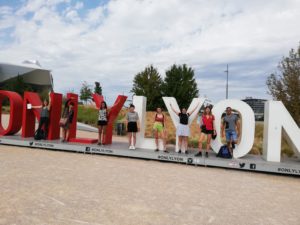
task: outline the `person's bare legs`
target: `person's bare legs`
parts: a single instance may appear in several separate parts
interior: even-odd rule
[[[179,150],[181,153],[182,141],[183,137],[181,136],[179,136],[178,139]]]
[[[188,148],[188,137],[185,136],[184,139],[185,152],[187,152]]]
[[[106,137],[106,127],[108,126],[103,126],[102,129],[102,144],[107,144],[105,143]]]
[[[102,126],[98,126],[98,144],[101,144],[102,143],[102,139],[100,138],[102,138],[102,134],[103,128]]]
[[[208,152],[210,149],[210,145],[212,137],[212,135],[210,134],[208,134],[207,137],[206,151],[206,155],[208,158]]]
[[[227,141],[227,146],[232,156],[233,152],[231,142],[230,140],[228,143]]]
[[[129,147],[132,146],[132,132],[130,132],[129,131],[128,136]]]
[[[155,133],[155,140],[156,146],[156,150],[159,150],[159,140],[158,142],[159,138],[158,130],[156,128]]]
[[[136,145],[136,134],[137,133],[133,132],[133,142],[134,148]]]
[[[165,152],[166,150],[166,138],[163,130],[160,134],[161,136],[162,141],[163,139],[163,148]]]
[[[202,153],[202,149],[204,140],[206,135],[203,133],[201,133],[199,139],[198,147],[199,151],[199,153],[203,154]]]
[[[63,127],[62,129],[62,134],[63,140],[61,141],[65,141],[66,139],[66,131]]]
[[[225,130],[225,134],[226,138],[227,147],[229,150],[231,154],[232,155],[233,155],[233,151],[232,147],[231,143],[232,145],[232,135],[231,134],[227,134]]]
[[[229,149],[231,156],[233,151],[233,149],[232,151],[231,138],[230,136],[230,140],[227,140],[227,148]]]
[[[66,131],[66,141],[69,141],[69,137],[70,139],[69,135],[70,133],[68,128]]]

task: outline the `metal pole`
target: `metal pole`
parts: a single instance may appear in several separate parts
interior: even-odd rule
[[[226,76],[227,74],[226,79],[226,99],[228,99],[228,84],[229,74],[228,63],[227,66],[227,70],[223,72],[226,72]]]

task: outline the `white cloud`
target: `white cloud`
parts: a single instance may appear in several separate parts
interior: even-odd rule
[[[0,61],[6,61],[19,62],[29,58],[38,59],[42,65],[53,70],[56,91],[62,91],[78,88],[84,79],[92,84],[96,80],[102,81],[104,91],[110,96],[115,96],[119,87],[123,88],[126,94],[131,88],[133,76],[147,65],[152,64],[162,73],[174,63],[186,63],[194,68],[199,81],[200,92],[216,100],[222,98],[224,69],[227,63],[237,66],[232,68],[233,85],[237,86],[233,94],[242,98],[247,93],[259,96],[265,96],[265,88],[261,88],[254,92],[250,92],[254,85],[247,87],[244,83],[264,82],[271,69],[276,67],[277,63],[281,56],[288,53],[289,49],[296,46],[300,39],[299,21],[300,13],[300,2],[296,0],[283,1],[279,0],[264,2],[256,0],[252,1],[223,1],[219,0],[207,1],[194,0],[189,1],[171,0],[166,1],[152,0],[139,1],[135,0],[118,0],[90,9],[83,13],[85,6],[82,1],[74,2],[61,0],[51,1],[30,0],[14,12],[11,7],[0,7],[0,38],[4,28],[13,27],[13,39],[4,43],[0,41]],[[63,3],[69,3],[64,11],[58,11],[57,6]],[[214,67],[220,68],[220,72],[215,71],[212,75],[208,70]],[[250,61],[260,62],[256,65],[248,65]],[[239,74],[244,75],[242,80],[237,78]],[[239,70],[238,63],[243,65]],[[32,17],[25,17],[32,13]],[[271,58],[274,64],[270,63]]]
[[[15,20],[13,14],[13,8],[6,6],[1,6],[0,9],[0,32],[2,29],[6,29],[13,26],[15,24]]]

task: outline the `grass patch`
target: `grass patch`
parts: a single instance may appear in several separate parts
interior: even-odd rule
[[[96,127],[97,127],[98,115],[98,110],[95,108],[90,106],[82,105],[78,105],[78,108],[77,121],[80,122]],[[115,123],[120,122],[125,122],[125,118],[127,111],[123,109],[122,109],[118,115],[116,121],[115,119]]]
[[[5,114],[9,114],[10,112],[10,106],[2,106],[2,113]]]
[[[97,126],[98,114],[98,110],[92,107],[82,105],[78,105],[78,108],[77,121],[80,122],[96,127]]]

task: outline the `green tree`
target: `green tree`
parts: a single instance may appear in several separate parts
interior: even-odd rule
[[[191,102],[193,98],[198,97],[199,92],[198,90],[196,81],[194,77],[194,71],[191,67],[187,67],[187,65],[186,64],[180,65],[175,65],[174,63],[168,71],[166,71],[166,76],[164,80],[163,87],[163,95],[165,96],[172,97],[176,98],[180,108],[184,108],[183,107],[187,108]]]
[[[100,82],[95,82],[94,93],[97,94],[102,95],[102,88],[100,84]]]
[[[282,58],[278,65],[278,73],[272,74],[267,78],[267,84],[269,91],[268,93],[272,95],[273,99],[276,100],[282,101],[285,106],[291,114],[295,121],[300,125],[300,43],[297,50],[291,49],[288,56]]]
[[[147,97],[147,110],[155,110],[157,106],[158,107],[162,107],[163,106],[161,89],[162,83],[162,79],[156,68],[153,67],[153,65],[149,65],[151,66],[146,67],[143,71],[135,75],[133,82],[133,86],[131,92],[135,94],[135,95],[139,95]]]
[[[92,98],[92,89],[85,80],[82,84],[82,86],[80,90],[80,99],[86,103],[87,105],[88,100],[91,100]]]

